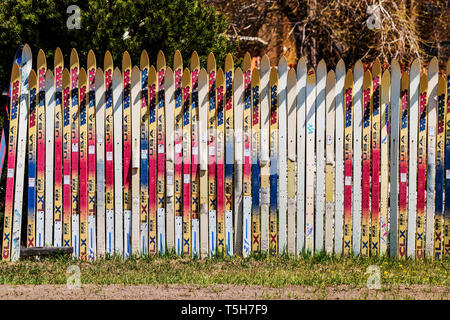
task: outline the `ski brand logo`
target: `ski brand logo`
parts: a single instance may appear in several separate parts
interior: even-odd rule
[[[18,101],[19,85],[19,81],[17,81],[13,83],[12,94],[12,103],[10,121],[11,121],[17,118],[18,112]]]
[[[64,111],[63,124],[64,126],[68,126],[70,123],[70,118],[69,99],[69,87],[66,87],[64,90],[63,95],[64,93]]]

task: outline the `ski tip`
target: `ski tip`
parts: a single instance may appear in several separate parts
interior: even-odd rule
[[[225,72],[229,72],[229,71],[234,69],[234,64],[232,56],[229,52],[226,56],[225,61]]]
[[[206,84],[207,82],[207,70],[206,72],[205,68],[201,68],[199,72],[199,76],[198,80],[200,84],[201,83]]]
[[[259,86],[260,80],[260,74],[259,69],[255,67],[254,69],[253,67],[251,81],[252,87],[257,86]]]
[[[408,90],[409,90],[409,84],[410,78],[408,73],[406,72],[405,71],[402,75],[401,80],[401,91]],[[428,85],[428,80],[426,82]],[[424,76],[426,76],[425,74]]]
[[[363,83],[363,91],[370,90],[371,93],[372,87],[372,75],[370,70],[366,70],[364,74]]]
[[[277,69],[276,67],[272,67],[270,72],[270,76],[269,81],[271,87],[275,85],[277,85],[278,81],[278,74]]]
[[[219,67],[218,71],[217,69],[216,80],[216,87],[219,87],[224,85],[224,73],[222,69],[222,68]]]
[[[80,91],[82,87],[86,87],[87,86],[87,82],[86,69],[85,71],[84,67],[81,67],[79,72],[78,79]]]
[[[289,84],[290,82],[291,84],[292,85],[296,85],[296,70],[294,68],[290,68],[288,72],[288,78],[287,76],[288,86]]]
[[[67,85],[71,84],[70,83],[70,74],[68,69],[64,67],[62,77],[63,88]]]
[[[191,70],[199,69],[200,65],[199,57],[197,52],[195,51],[194,51],[191,56],[190,62],[190,66]]]
[[[260,69],[261,71],[270,70],[270,60],[267,54],[265,54],[261,59],[260,65]]]
[[[140,69],[142,70],[146,68],[148,69],[149,65],[149,58],[148,54],[146,50],[144,50],[141,52],[140,59]]]
[[[450,76],[450,56],[447,62],[446,69],[447,76]]]
[[[191,76],[190,77],[190,72],[188,68],[185,68],[182,77],[182,87],[185,88],[189,86],[190,86]]]
[[[182,69],[183,64],[181,52],[178,50],[176,50],[174,56],[174,71],[178,69]]]
[[[116,66],[114,69],[113,74],[113,78],[121,79],[122,77],[121,73],[120,68]]]
[[[420,72],[421,63],[420,62],[418,58],[415,58],[410,67],[410,73],[411,71]]]
[[[104,70],[111,69],[113,68],[113,61],[112,56],[109,50],[107,51],[106,52],[104,58]]]
[[[131,68],[131,59],[129,54],[128,51],[126,51],[123,53],[122,60],[122,70],[132,69]]]
[[[363,68],[364,70],[362,62],[360,59],[358,59],[354,66],[354,70],[356,71],[357,69],[359,73],[360,71],[362,75],[364,73]]]
[[[37,59],[37,68],[40,69],[45,68],[46,70],[46,57],[44,51],[41,49],[39,49]]]
[[[345,64],[342,58],[338,61],[338,62],[336,66],[336,77],[340,79],[341,78],[344,76],[345,76]]]
[[[428,78],[427,74],[423,74],[420,79],[419,90],[419,92],[426,92],[428,89]]]
[[[390,84],[390,73],[388,69],[387,69],[383,72],[382,80],[382,84],[386,89]]]
[[[439,76],[437,89],[437,93],[438,99],[443,95],[445,96],[446,93],[446,78],[442,75],[443,76]],[[444,101],[445,99],[445,97],[444,96]]]
[[[102,85],[104,80],[103,75],[103,71],[99,66],[96,70],[95,77],[95,83],[97,88],[97,85]]]
[[[381,64],[379,59],[377,57],[372,65],[372,69],[371,67],[373,77],[381,77],[381,72],[382,72],[381,68]]]
[[[162,50],[159,50],[157,56],[157,68],[158,70],[162,69],[166,67],[166,61],[165,56]]]
[[[215,71],[216,67],[216,62],[214,54],[211,52],[210,52],[207,59],[207,72],[210,73],[210,72]]]
[[[70,67],[71,69],[76,66],[78,66],[79,61],[78,54],[75,48],[73,48],[71,49],[70,58]]]
[[[243,65],[243,69],[244,73],[251,71],[251,57],[249,53],[247,51],[244,56]]]
[[[12,81],[16,81],[14,80],[17,79],[20,81],[20,68],[17,62],[14,62],[13,65],[11,77]]]
[[[149,76],[148,81],[149,85],[155,84],[156,82],[156,70],[154,66],[152,64],[149,69]]]
[[[287,68],[287,61],[286,57],[282,54],[279,60],[278,64],[279,68]]]
[[[391,71],[393,75],[396,73],[397,73],[397,74],[401,72],[400,67],[400,65],[397,59],[394,58],[391,62]]]
[[[31,69],[29,76],[28,82],[29,84],[29,90],[32,90],[34,86],[35,87],[37,83],[36,78],[36,71],[35,73],[34,69]]]
[[[96,61],[95,54],[93,50],[91,48],[88,53],[87,60],[88,69],[94,67],[95,69]]]
[[[58,46],[55,51],[54,60],[54,67],[56,68],[57,65],[61,64],[63,68],[63,57],[61,49]]]
[[[243,76],[243,72],[241,68],[239,67],[238,66],[235,70],[235,80],[237,77],[241,77]]]
[[[47,69],[45,77],[46,81],[46,87],[47,88],[50,86],[48,85],[47,84],[48,83],[50,83],[48,84],[53,85],[54,78],[53,71],[52,73],[51,69]]]
[[[428,66],[429,74],[432,73],[437,73],[439,68],[438,64],[438,60],[437,57],[434,56],[430,61]]]
[[[352,87],[353,87],[353,74],[352,70],[348,70],[346,74],[345,82],[345,86],[346,90]]]
[[[334,81],[335,83],[335,74],[334,70],[329,70],[327,74],[327,83]]]
[[[22,51],[22,56],[21,60],[22,66],[22,72],[26,75],[30,73],[32,66],[32,54],[30,46],[27,44],[25,44]]]
[[[324,74],[326,74],[326,72],[327,68],[326,63],[324,59],[321,59],[318,64],[317,67],[318,74],[320,72]]]

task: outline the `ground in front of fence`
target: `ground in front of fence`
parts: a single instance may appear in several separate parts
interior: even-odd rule
[[[450,261],[441,262],[385,259],[341,258],[320,255],[314,257],[304,256],[299,258],[279,257],[261,257],[202,260],[195,260],[171,257],[130,259],[126,261],[116,258],[99,260],[93,263],[74,262],[67,258],[51,258],[38,261],[25,260],[14,263],[0,263],[0,299],[197,299],[443,299],[448,300],[450,296]],[[375,289],[378,283],[380,289]]]

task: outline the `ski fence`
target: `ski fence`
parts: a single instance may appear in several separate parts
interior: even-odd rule
[[[223,68],[217,66],[213,53],[208,56],[207,66],[201,66],[196,51],[185,66],[179,50],[175,53],[173,66],[166,65],[164,54],[160,51],[153,66],[144,50],[138,65],[133,65],[127,51],[115,65],[109,51],[100,62],[89,52],[86,65],[81,66],[75,48],[70,55],[70,64],[65,66],[61,50],[56,49],[53,66],[47,64],[44,52],[40,49],[33,69],[33,55],[26,44],[16,56],[11,75],[6,151],[7,172],[2,251],[2,260],[17,260],[20,256],[20,243],[30,247],[72,247],[74,259],[91,260],[113,254],[124,256],[164,254],[169,251],[179,255],[204,257],[241,255],[245,257],[255,253],[296,255],[323,252],[328,254],[442,259],[450,257],[450,173],[450,60],[444,70],[439,70],[438,59],[432,58],[425,73],[417,59],[403,72],[395,58],[384,71],[378,58],[366,71],[361,61],[346,67],[341,59],[334,70],[329,70],[323,60],[311,69],[304,57],[299,60],[296,69],[289,68],[284,56],[272,67],[266,54],[254,68],[250,55],[246,54],[241,67],[235,68],[231,54],[227,55]]]

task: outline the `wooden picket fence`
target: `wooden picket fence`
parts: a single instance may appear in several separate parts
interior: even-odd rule
[[[14,215],[17,210],[27,213],[27,246],[73,246],[74,258],[89,259],[115,254],[124,256],[162,254],[172,250],[184,256],[243,255],[262,253],[299,255],[304,252],[322,252],[348,255],[450,258],[450,200],[450,188],[444,188],[450,181],[450,63],[445,77],[440,75],[437,58],[430,61],[427,74],[420,74],[420,61],[414,61],[409,70],[402,73],[397,61],[393,59],[390,69],[383,70],[378,60],[366,72],[359,60],[351,70],[340,60],[335,70],[328,70],[324,61],[308,70],[306,58],[299,59],[296,70],[289,68],[283,56],[277,67],[271,66],[267,56],[262,57],[260,66],[252,69],[250,55],[246,54],[242,68],[235,68],[231,56],[227,56],[224,68],[217,68],[213,54],[209,54],[207,69],[201,68],[197,54],[193,52],[189,68],[184,69],[181,54],[176,51],[173,69],[166,65],[163,53],[159,52],[155,66],[150,66],[146,51],[142,53],[139,67],[132,66],[128,53],[124,53],[121,70],[115,68],[109,51],[104,58],[104,69],[97,68],[93,52],[89,53],[86,69],[80,68],[76,51],[72,50],[69,68],[65,69],[60,49],[55,54],[54,69],[47,69],[44,52],[39,51],[36,71],[31,71],[28,84],[24,84],[24,58],[18,73],[22,75],[21,114],[25,113],[27,121],[18,123],[19,129],[10,123],[11,134],[19,130],[19,138],[8,145],[8,179],[13,179],[17,160],[10,153],[20,152],[20,132],[25,130],[27,138],[27,205],[14,201]],[[2,259],[9,260],[9,250],[15,256],[10,233],[17,222],[10,207],[5,213]],[[18,187],[20,176],[16,173],[14,197],[23,196]],[[19,108],[18,98],[11,97],[11,108]]]

